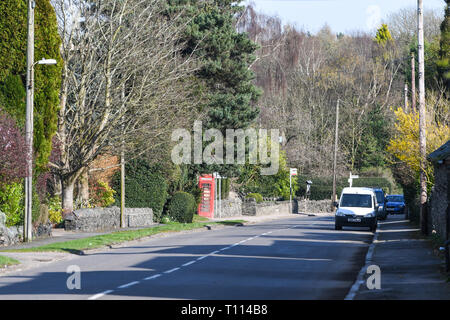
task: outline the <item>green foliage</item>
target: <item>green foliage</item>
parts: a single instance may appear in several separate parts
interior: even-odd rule
[[[227,199],[229,195],[230,189],[230,179],[228,178],[224,178],[226,179],[219,179],[219,181],[221,189],[221,199]]]
[[[444,82],[448,91],[450,87],[450,10],[448,2],[445,9],[445,16],[443,21],[440,26],[441,34],[440,40],[439,59],[437,62],[438,71],[441,78]]]
[[[170,218],[177,222],[186,223],[192,223],[193,217],[196,210],[195,199],[193,196],[188,193],[184,192],[178,192],[173,195],[168,208],[168,214]]]
[[[58,224],[62,222],[63,221],[62,214],[62,210],[61,201],[60,197],[56,196],[49,198],[47,203],[49,212],[49,218],[50,222],[54,224]]]
[[[279,169],[277,173],[273,175],[260,175],[260,165],[253,165],[245,164],[243,171],[238,180],[238,183],[241,184],[240,191],[246,193],[259,193],[264,197],[279,197],[286,200],[290,198],[290,174],[286,159],[286,155],[284,151],[280,150],[279,159]],[[292,194],[294,195],[298,188],[297,178],[294,176],[292,179]]]
[[[255,199],[256,202],[259,203],[263,202],[263,198],[261,194],[257,193],[250,193],[246,195],[246,198],[251,198]]]
[[[311,200],[331,200],[332,196],[332,188],[333,182],[332,177],[316,177],[298,176],[299,190],[298,188],[297,196],[301,197],[305,197],[306,189],[306,180],[311,180],[312,182],[309,198]],[[390,180],[384,177],[361,177],[353,180],[352,187],[373,187],[382,188],[387,193],[391,193],[394,188],[394,186]],[[336,180],[336,192],[338,199],[343,189],[349,186],[348,179],[347,177],[341,177]]]
[[[380,28],[377,31],[377,33],[375,37],[375,41],[379,44],[384,46],[388,41],[392,41],[393,40],[387,25],[386,24],[382,24]]]
[[[146,161],[142,159],[137,159],[126,163],[125,168],[126,173],[125,178],[125,203],[127,208],[152,208],[155,222],[159,222],[162,214],[163,208],[168,196],[168,185],[165,179],[165,177]],[[121,195],[120,188],[120,170],[113,176],[112,183],[112,187],[115,191],[115,204],[120,206],[120,199]]]
[[[200,58],[200,67],[195,76],[204,84],[206,95],[206,101],[199,106],[208,115],[203,124],[203,129],[214,128],[223,132],[227,129],[236,128],[246,128],[255,120],[259,113],[256,103],[262,92],[253,83],[255,76],[250,66],[254,61],[257,45],[250,40],[247,34],[237,32],[235,26],[237,12],[244,9],[233,1],[227,0],[200,1],[170,0],[167,6],[167,15],[170,16],[177,13],[182,12],[188,22],[184,38],[187,44],[183,52],[187,55],[193,54]],[[220,167],[209,165],[198,165],[191,168],[197,173],[209,173],[217,171],[229,177],[237,176],[240,169],[240,165],[225,165]]]
[[[115,203],[114,194],[117,192],[109,186],[108,183],[103,181],[99,180],[94,187],[94,189],[92,195],[93,206],[108,207]]]
[[[9,226],[18,225],[23,223],[24,207],[24,190],[23,183],[19,182],[0,186],[0,209],[6,216],[6,225]]]
[[[58,32],[55,12],[49,0],[36,0],[35,17],[35,61],[45,58],[52,58],[57,60],[57,66],[35,66],[34,125],[34,143],[36,170],[43,171],[46,167],[51,150],[51,141],[57,127],[57,114],[59,103],[59,94],[63,61],[59,52],[61,41]],[[0,6],[0,104],[4,104],[8,112],[17,119],[20,127],[24,127],[24,98],[26,75],[27,22],[27,2],[20,0],[1,0]]]

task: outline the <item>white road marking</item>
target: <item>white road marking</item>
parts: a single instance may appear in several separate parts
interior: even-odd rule
[[[88,300],[95,300],[100,298],[103,297],[103,296],[113,292],[113,290],[106,290],[106,291],[99,293],[88,298]]]
[[[118,287],[118,289],[121,289],[130,287],[139,283],[139,281],[135,281],[128,283]]]
[[[365,263],[365,264],[361,269],[354,284],[353,285],[344,300],[353,300],[360,287],[364,282],[364,280],[363,279],[368,267],[371,263],[374,249],[377,242],[378,234],[378,226],[376,231],[372,242],[369,247],[369,249],[366,256]]]
[[[171,273],[180,269],[181,268],[178,267],[171,269],[164,272],[164,273],[168,274]]]
[[[151,280],[157,278],[161,276],[161,274],[157,274],[149,277],[147,277],[142,280]]]
[[[192,261],[188,262],[182,265],[183,266],[185,267],[190,265],[196,262],[197,261]]]

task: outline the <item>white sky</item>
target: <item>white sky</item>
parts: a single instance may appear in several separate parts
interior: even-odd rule
[[[258,11],[270,15],[276,15],[285,23],[290,23],[313,33],[316,33],[326,22],[334,32],[348,33],[357,30],[372,32],[379,27],[381,19],[385,18],[390,13],[395,12],[402,8],[409,7],[417,8],[417,0],[246,0],[242,3],[247,3],[252,2]],[[445,0],[423,0],[424,9],[435,9],[444,12]]]

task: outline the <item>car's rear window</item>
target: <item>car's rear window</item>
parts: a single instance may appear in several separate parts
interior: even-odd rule
[[[404,200],[402,196],[387,196],[387,201],[394,202],[403,202]]]
[[[343,207],[358,207],[371,208],[372,206],[372,201],[371,195],[361,194],[343,194],[342,197],[340,206]]]
[[[378,191],[375,191],[376,196],[378,204],[379,203],[383,203],[384,201],[384,195],[382,191],[376,190]]]

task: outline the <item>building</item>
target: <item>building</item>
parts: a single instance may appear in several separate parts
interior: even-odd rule
[[[443,240],[449,240],[450,218],[450,207],[449,209],[450,197],[450,139],[446,143],[433,152],[428,155],[427,159],[433,163],[434,169],[434,175],[435,177],[433,189],[430,196],[430,206],[431,230],[435,230]]]

